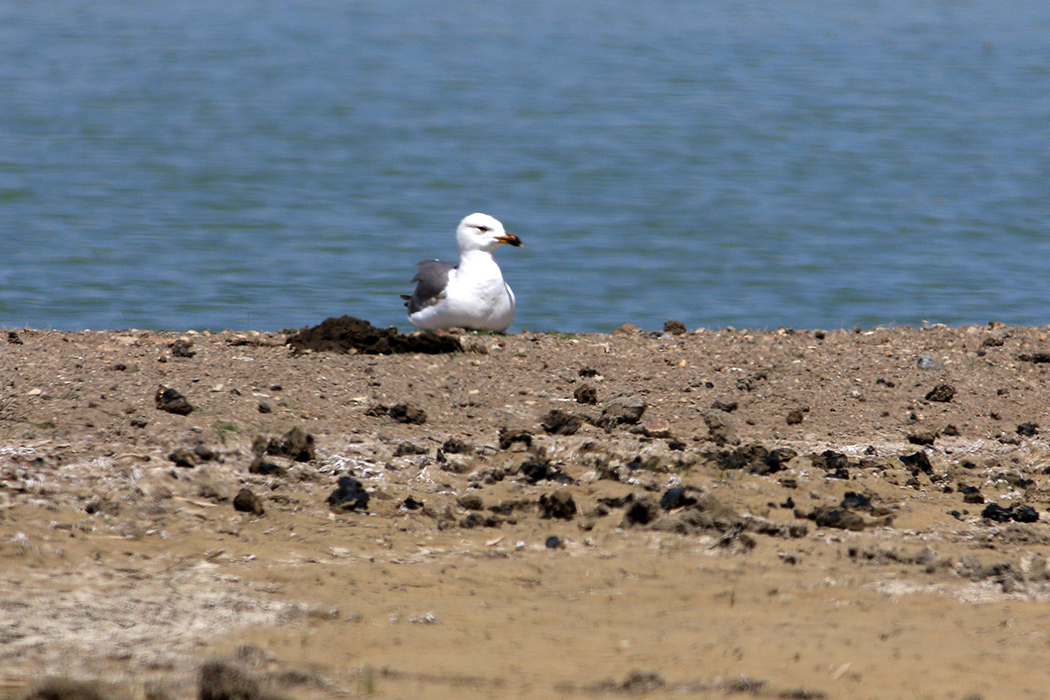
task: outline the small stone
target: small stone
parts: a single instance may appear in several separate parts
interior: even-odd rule
[[[267,476],[283,476],[287,473],[284,468],[277,464],[266,460],[260,456],[255,459],[249,466],[249,473]]]
[[[668,320],[664,325],[664,332],[674,335],[682,335],[686,333],[687,329],[684,323],[676,320]]]
[[[955,392],[955,388],[948,384],[940,384],[929,391],[925,396],[926,400],[936,402],[950,402],[954,396]]]
[[[233,501],[234,509],[240,512],[246,512],[261,516],[264,514],[264,509],[260,500],[253,492],[246,488],[242,488],[237,494]]]
[[[668,421],[662,418],[652,418],[643,422],[636,427],[639,433],[649,437],[660,439],[666,439],[671,437],[672,433],[670,425]]]
[[[857,531],[862,530],[867,525],[861,516],[844,508],[829,506],[818,506],[811,514],[806,517],[814,521],[817,526]]]
[[[625,323],[624,324],[612,331],[612,335],[631,335],[640,333],[640,329],[632,323]]]
[[[541,517],[549,519],[553,518],[569,520],[573,518],[577,512],[577,508],[572,496],[568,491],[563,489],[555,492],[549,495],[545,494],[541,495],[539,503],[541,512]]]
[[[937,432],[930,430],[924,430],[920,431],[917,431],[908,435],[907,439],[910,443],[920,445],[933,445],[937,436]]]
[[[1018,435],[1025,437],[1034,437],[1038,432],[1038,424],[1031,422],[1025,422],[1018,425],[1016,431]]]
[[[315,457],[315,437],[297,426],[289,430],[282,438],[280,443],[279,452],[270,454],[278,454],[287,456],[295,461],[304,462],[312,461]]]
[[[168,459],[179,467],[192,468],[198,465],[198,457],[193,451],[187,448],[179,448],[168,455]]]
[[[173,343],[171,347],[172,355],[176,357],[191,358],[196,355],[196,351],[192,350],[193,342],[184,338],[180,338]]]
[[[803,422],[805,415],[804,411],[800,409],[794,409],[787,414],[785,420],[788,425],[797,425]]]
[[[541,423],[541,427],[549,434],[564,435],[573,435],[579,430],[583,423],[583,418],[577,414],[573,414],[557,409],[553,409],[546,416]]]
[[[501,427],[499,433],[499,445],[500,449],[505,450],[509,449],[514,443],[522,444],[526,449],[532,446],[532,434],[526,430],[506,427]]]
[[[266,695],[261,690],[258,683],[243,671],[236,667],[223,661],[212,660],[205,663],[200,670],[198,700],[263,700]]]
[[[418,500],[411,496],[409,496],[400,504],[400,508],[407,510],[417,510],[424,507],[424,503]]]
[[[176,390],[172,388],[160,385],[157,390],[155,397],[155,403],[157,408],[166,412],[178,415],[187,415],[195,409],[182,394]]]
[[[480,511],[484,509],[483,499],[479,495],[473,494],[467,494],[457,499],[458,504],[466,510],[475,511]]]
[[[646,409],[647,405],[643,398],[637,396],[620,394],[606,401],[603,405],[602,414],[596,423],[610,432],[614,427],[624,424],[634,424],[638,422]]]
[[[472,445],[456,437],[450,437],[443,443],[441,448],[443,452],[450,454],[470,454],[474,449]]]
[[[933,356],[931,353],[923,352],[917,358],[917,367],[922,370],[939,370],[944,369],[944,363]]]
[[[395,451],[395,456],[399,457],[409,455],[420,455],[427,454],[426,448],[421,447],[413,443],[406,441],[401,441],[398,445]]]
[[[626,506],[625,514],[620,524],[620,527],[627,528],[639,525],[644,525],[650,523],[660,515],[658,505],[651,497],[646,496],[631,502]]]
[[[270,404],[264,401],[259,401],[257,408],[258,412],[262,414],[267,414],[272,413],[273,410]]]
[[[698,504],[698,496],[702,493],[699,488],[688,486],[675,487],[667,490],[660,499],[660,506],[665,510],[672,510],[678,508],[692,506]]]
[[[391,406],[378,405],[373,406],[366,410],[365,415],[372,416],[387,416],[399,423],[420,425],[425,423],[427,418],[424,409],[405,403],[404,403]]]
[[[332,509],[339,512],[366,510],[369,502],[370,496],[359,480],[349,476],[341,476],[338,480],[338,486],[328,497],[327,502]]]
[[[596,404],[598,400],[596,387],[585,383],[577,387],[574,392],[574,398],[577,403],[584,404]]]
[[[563,540],[559,537],[555,536],[549,536],[545,541],[545,547],[549,549],[564,549],[564,544]]]
[[[981,517],[990,520],[998,522],[1009,522],[1012,518],[1012,511],[997,504],[993,503],[986,506],[981,513]]]

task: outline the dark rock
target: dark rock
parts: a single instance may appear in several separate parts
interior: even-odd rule
[[[432,354],[464,351],[459,338],[446,334],[424,333],[405,335],[398,333],[396,327],[382,329],[373,327],[368,321],[349,316],[344,316],[337,318],[330,318],[313,327],[304,327],[286,340],[296,354],[309,350],[343,353],[352,351],[365,354],[420,353]]]
[[[195,409],[182,394],[176,390],[160,384],[155,395],[155,404],[158,409],[166,412],[178,415],[187,415]]]
[[[564,544],[563,540],[559,537],[555,536],[548,536],[545,541],[545,547],[549,549],[559,549],[564,548]]]
[[[998,522],[1008,522],[1012,520],[1017,522],[1028,523],[1039,521],[1039,514],[1035,509],[1028,505],[1024,505],[1017,503],[1012,504],[1008,509],[993,503],[986,506],[980,515],[986,519]]]
[[[259,401],[257,408],[258,412],[262,414],[267,414],[272,413],[273,410],[270,404],[264,401]]]
[[[242,670],[224,661],[214,660],[206,662],[200,670],[198,700],[267,700],[270,696],[263,692],[258,683]]]
[[[312,461],[315,457],[315,437],[297,426],[290,429],[282,438],[280,444],[280,454],[285,455],[295,461],[304,462]]]
[[[197,466],[198,462],[198,457],[193,451],[187,448],[179,448],[168,455],[168,459],[177,466],[185,468],[191,468]]]
[[[171,346],[171,352],[174,357],[191,358],[196,355],[196,351],[192,349],[194,343],[190,340],[179,338]]]
[[[598,399],[596,387],[585,383],[577,387],[574,392],[574,398],[578,404],[597,404]]]
[[[634,494],[628,494],[622,497],[601,497],[597,499],[598,503],[609,508],[622,508],[634,502]]]
[[[108,700],[113,696],[101,686],[95,682],[81,681],[65,678],[47,678],[34,688],[22,700]]]
[[[970,504],[983,504],[985,501],[983,496],[977,487],[967,485],[959,484],[958,487],[959,492],[963,494],[963,502]]]
[[[426,414],[424,410],[406,403],[391,406],[381,405],[375,405],[366,410],[365,415],[372,416],[387,416],[399,423],[408,424],[424,424],[426,421]]]
[[[573,479],[569,476],[557,468],[551,465],[550,460],[540,454],[532,457],[523,462],[520,468],[520,473],[532,484],[545,480],[550,481],[557,481],[563,483],[569,484],[573,483]]]
[[[863,494],[852,492],[847,492],[840,504],[841,508],[860,510],[872,510],[872,505],[869,497]]]
[[[998,505],[998,504],[993,503],[986,506],[982,511],[981,516],[989,520],[1000,522],[1009,522],[1012,518],[1012,513],[1010,509]]]
[[[458,504],[467,510],[475,511],[479,511],[484,509],[483,499],[479,496],[475,494],[466,494],[457,499]]]
[[[571,520],[577,512],[577,508],[571,494],[566,490],[560,490],[550,494],[542,494],[539,501],[541,517],[546,519],[553,518]]]
[[[745,469],[750,472],[766,473],[770,471],[767,464],[767,459],[770,452],[760,444],[754,443],[731,450],[724,450],[706,455],[714,459],[718,468],[724,470],[734,470]]]
[[[800,409],[794,409],[787,414],[785,420],[788,425],[797,425],[802,423],[806,413]]]
[[[814,454],[810,455],[810,459],[814,467],[826,471],[833,471],[848,467],[849,461],[847,456],[832,450],[826,450],[818,455]]]
[[[552,409],[543,420],[541,424],[545,432],[549,434],[566,435],[566,436],[576,434],[583,423],[583,418],[576,414],[568,413],[559,409]]]
[[[687,444],[681,440],[673,437],[668,440],[667,445],[668,449],[674,451],[684,451],[687,446]]]
[[[674,335],[681,335],[687,332],[686,326],[682,322],[675,320],[668,320],[664,325],[664,332]]]
[[[328,497],[327,502],[333,510],[347,512],[345,511],[367,510],[370,496],[360,481],[350,476],[341,476],[338,480],[338,486]]]
[[[580,377],[589,378],[600,376],[600,372],[598,370],[591,368],[581,368],[578,373]]]
[[[716,445],[722,446],[727,444],[738,445],[740,441],[736,428],[731,418],[727,415],[718,411],[708,411],[703,414],[703,418],[708,428],[708,439],[716,443]]]
[[[911,470],[914,476],[921,472],[928,475],[933,475],[933,468],[925,452],[916,452],[909,455],[901,455],[897,457],[903,464]]]
[[[768,473],[775,473],[782,470],[786,464],[799,455],[795,450],[788,448],[776,448],[768,453],[765,459],[766,466],[769,467]]]
[[[11,344],[21,345],[23,342],[16,331],[10,329],[7,333],[7,342]]]
[[[633,500],[627,505],[624,516],[619,527],[627,528],[639,525],[644,525],[649,523],[656,519],[660,514],[658,504],[651,498],[646,496],[636,500]]]
[[[665,510],[670,510],[678,508],[696,505],[699,497],[702,493],[701,489],[687,485],[686,486],[676,487],[667,490],[660,499],[660,506]]]
[[[1033,363],[1050,363],[1050,353],[1040,352],[1035,353],[1018,355],[1018,360]]]
[[[824,505],[816,507],[806,518],[813,520],[817,526],[858,531],[864,529],[866,522],[861,516],[844,508]]]
[[[625,424],[635,424],[640,420],[648,404],[641,397],[620,394],[604,402],[602,409],[602,413],[597,422],[598,426],[603,428],[610,432],[617,426]]]
[[[937,432],[932,430],[921,430],[908,435],[907,439],[910,443],[920,445],[933,445],[937,437]]]
[[[717,400],[712,403],[711,408],[715,410],[727,413],[732,413],[739,407],[739,403],[735,401],[725,401]]]
[[[713,530],[724,534],[715,545],[722,547],[737,547],[745,551],[754,548],[755,541],[743,533],[762,534],[783,537],[797,538],[806,535],[806,527],[801,525],[788,525],[774,522],[746,514],[740,514],[722,503],[711,494],[702,494],[697,497],[695,504],[670,512],[656,520],[649,526],[655,530],[667,531],[685,535],[694,535]]]
[[[950,402],[955,394],[955,388],[948,384],[940,384],[929,391],[925,396],[926,400],[936,402]]]
[[[395,450],[395,456],[418,455],[426,454],[427,452],[426,448],[421,447],[407,441],[400,442]]]
[[[238,511],[252,513],[258,516],[264,515],[264,509],[261,501],[253,492],[246,488],[242,488],[237,494],[233,501],[234,509]]]
[[[265,460],[262,456],[258,456],[253,460],[248,469],[249,473],[267,476],[285,476],[286,470],[278,464]]]
[[[400,505],[400,507],[406,510],[416,510],[420,509],[424,507],[424,503],[418,500],[411,496],[408,496]]]
[[[268,454],[278,456],[284,456],[294,460],[303,462],[312,461],[315,457],[314,445],[315,441],[314,436],[297,427],[293,427],[279,440],[273,437],[259,436],[253,441],[252,450],[256,455],[263,455]]]
[[[498,438],[500,449],[505,450],[509,449],[514,443],[521,443],[526,449],[532,446],[532,437],[531,433],[525,430],[505,427],[500,427]]]
[[[1016,504],[1011,510],[1013,519],[1014,521],[1024,523],[1029,523],[1038,521],[1040,518],[1039,514],[1032,506]]]
[[[441,448],[443,452],[450,454],[467,454],[473,451],[474,447],[470,444],[456,437],[450,437],[443,443]]]
[[[115,516],[119,515],[121,511],[120,503],[102,498],[90,501],[85,507],[85,512],[88,514],[102,513],[106,515]]]
[[[1038,432],[1038,424],[1031,422],[1025,422],[1018,425],[1016,430],[1017,434],[1026,437],[1034,437]]]

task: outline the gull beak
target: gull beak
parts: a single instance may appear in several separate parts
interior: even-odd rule
[[[505,243],[517,247],[521,247],[522,245],[521,241],[517,236],[510,234],[505,234],[496,238],[500,243]]]

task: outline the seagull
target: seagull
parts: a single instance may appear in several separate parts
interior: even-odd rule
[[[492,254],[504,243],[517,247],[523,245],[517,236],[506,233],[503,226],[497,219],[483,213],[475,213],[463,218],[457,229],[456,236],[460,257],[458,265],[447,261],[429,260],[418,263],[419,271],[411,281],[418,283],[412,296],[400,295],[405,299],[410,323],[422,330],[457,328],[503,332],[511,325],[515,311],[515,298]]]

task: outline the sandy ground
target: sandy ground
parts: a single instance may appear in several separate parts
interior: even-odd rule
[[[689,697],[982,699],[1046,697],[1050,686],[1050,485],[1049,329],[991,326],[812,331],[644,332],[627,327],[611,335],[532,334],[467,336],[461,353],[377,355],[294,349],[284,333],[46,332],[24,328],[0,334],[0,698],[24,698],[46,677],[99,682],[104,698],[197,698],[202,664],[219,659],[258,697],[519,698]]]

